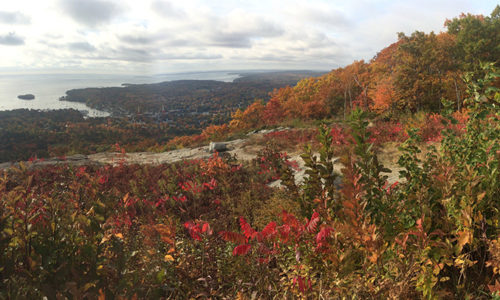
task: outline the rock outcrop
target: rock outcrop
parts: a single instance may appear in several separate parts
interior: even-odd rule
[[[117,165],[121,163],[134,164],[156,164],[173,163],[185,160],[201,159],[205,159],[213,155],[214,152],[222,152],[234,156],[241,161],[248,161],[257,157],[257,152],[263,149],[264,146],[249,144],[247,139],[238,139],[233,141],[221,142],[212,142],[207,146],[195,148],[185,148],[159,153],[147,152],[125,153],[127,154],[108,152],[86,155],[81,154],[64,157],[54,158],[43,160],[35,160],[29,167],[41,167],[49,165],[68,164],[79,166],[84,165],[107,165],[105,164]],[[296,184],[300,185],[304,180],[307,175],[305,171],[305,163],[298,153],[290,154],[290,160],[296,162],[298,167],[295,172],[294,177]],[[386,174],[389,176],[388,181],[391,184],[398,180],[399,168],[394,168],[392,173]],[[19,163],[0,163],[0,170],[19,165]],[[268,184],[273,187],[280,187],[282,181],[278,180]],[[335,172],[340,173],[342,165],[336,162],[334,166]],[[252,134],[257,136],[263,134],[260,132]]]

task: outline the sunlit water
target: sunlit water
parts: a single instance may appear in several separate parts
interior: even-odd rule
[[[186,79],[199,80],[216,80],[230,82],[239,77],[236,73],[224,71],[217,71],[215,72],[183,73],[171,74],[165,74],[150,76],[124,75],[66,74],[22,75],[0,75],[0,111],[10,110],[23,108],[32,109],[60,109],[71,108],[83,111],[87,111],[89,116],[97,117],[102,116],[108,116],[107,112],[92,109],[81,103],[62,101],[58,99],[65,94],[66,91],[71,89],[91,87],[118,87],[125,83],[133,84],[152,83],[167,81]],[[31,94],[35,95],[35,100],[24,100],[18,99],[18,95],[24,94]]]

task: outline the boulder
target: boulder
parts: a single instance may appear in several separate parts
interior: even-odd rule
[[[228,144],[225,142],[210,142],[209,147],[209,151],[210,153],[219,152],[224,152],[228,150]]]

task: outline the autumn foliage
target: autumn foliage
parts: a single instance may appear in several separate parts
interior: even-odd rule
[[[498,49],[498,33],[500,29],[499,12],[498,8],[489,16],[462,15],[446,22],[447,32],[427,33],[417,31],[408,36],[399,33],[398,41],[383,49],[369,61],[356,61],[344,67],[335,69],[320,77],[303,79],[292,87],[288,86],[271,92],[269,101],[257,100],[245,109],[239,109],[231,115],[232,119],[225,127],[217,128],[217,134],[212,136],[206,132],[199,135],[175,139],[168,145],[194,145],[211,140],[226,138],[257,128],[293,124],[297,119],[306,122],[325,119],[345,119],[352,110],[359,108],[370,112],[381,119],[400,121],[410,114],[417,113],[440,113],[444,108],[441,100],[446,99],[452,102],[454,111],[462,111],[467,87],[463,78],[469,71],[479,76],[484,75],[479,62],[497,63],[500,56]]]
[[[23,164],[3,171],[0,180],[0,277],[0,296],[7,298],[115,298],[143,298],[238,297],[281,298],[292,295],[297,298],[487,298],[499,292],[500,268],[499,190],[500,136],[498,102],[499,90],[491,85],[498,78],[496,72],[489,72],[477,83],[470,83],[471,95],[466,102],[467,116],[453,114],[449,103],[442,104],[448,108],[443,114],[430,117],[443,125],[439,137],[440,147],[429,150],[425,157],[419,156],[421,136],[413,129],[403,130],[401,124],[395,123],[386,129],[368,124],[366,111],[354,110],[343,127],[320,126],[318,130],[319,156],[306,149],[303,157],[308,178],[303,182],[295,182],[292,175],[295,167],[286,154],[266,149],[253,161],[244,164],[216,155],[206,160],[187,161],[169,165],[148,166],[128,165],[122,162],[114,166],[67,166],[35,167]],[[374,137],[378,135],[401,140],[400,181],[388,183],[384,173],[388,171],[378,160]],[[344,167],[341,175],[333,171],[333,156],[338,154]],[[261,216],[265,209],[276,209],[275,216],[263,221]],[[270,188],[267,183],[282,179],[282,188]],[[279,207],[285,205],[296,212],[292,213]],[[268,203],[281,203],[272,208]]]
[[[314,130],[316,147],[305,146],[302,156],[306,176],[301,182],[294,179],[296,166],[287,155],[270,146],[261,151],[254,160],[242,163],[231,157],[215,155],[207,159],[159,165],[126,165],[122,159],[126,153],[121,148],[116,166],[72,166],[65,164],[43,167],[23,163],[0,172],[0,298],[105,298],[336,299],[497,299],[500,294],[500,96],[498,68],[492,63],[481,64],[481,70],[464,75],[463,107],[457,112],[457,102],[438,99],[448,91],[439,84],[441,75],[434,67],[433,60],[416,62],[430,53],[412,58],[410,54],[435,43],[450,43],[461,40],[460,32],[470,23],[482,26],[499,19],[497,10],[491,17],[463,16],[449,22],[449,31],[454,37],[417,33],[382,51],[372,63],[359,62],[318,79],[305,80],[295,87],[277,91],[267,104],[257,102],[247,110],[234,113],[232,124],[207,128],[201,138],[218,137],[234,129],[245,130],[258,126],[259,118],[270,116],[269,123],[289,118],[321,118],[338,109],[345,115],[345,123],[321,124]],[[399,181],[389,181],[387,168],[378,159],[378,146],[394,141],[399,143]],[[420,113],[406,120],[370,119],[376,106],[380,110],[438,108],[434,113]],[[380,96],[373,95],[369,69],[374,66],[392,76],[395,94],[385,94],[383,81],[378,81]],[[410,75],[414,63],[430,66],[423,74],[423,81],[403,82],[402,74]],[[312,131],[292,131],[293,142],[302,142]],[[278,131],[268,135],[268,139],[285,139],[286,133]],[[337,160],[343,165],[340,173],[333,167]],[[401,59],[409,64],[399,71]],[[408,95],[400,98],[403,84]],[[376,64],[377,60],[388,60],[387,64]],[[468,51],[464,57],[474,61]]]

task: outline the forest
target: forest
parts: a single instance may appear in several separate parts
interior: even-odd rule
[[[62,157],[75,154],[89,154],[114,150],[117,143],[126,148],[128,152],[137,151],[144,151],[150,148],[153,149],[179,135],[193,134],[199,132],[196,128],[185,123],[173,124],[162,122],[154,122],[146,118],[143,121],[109,117],[103,118],[85,118],[81,112],[71,109],[47,111],[21,109],[10,111],[0,111],[0,162],[27,160],[31,158],[37,158]]]
[[[153,115],[157,118],[167,119],[174,123],[179,122],[187,116],[194,115],[202,121],[204,116],[221,119],[226,122],[236,108],[245,107],[256,99],[268,100],[268,93],[274,89],[296,84],[301,78],[320,75],[323,73],[308,71],[283,72],[263,72],[244,74],[233,82],[226,82],[210,80],[183,80],[171,81],[153,84],[128,84],[124,87],[75,89],[67,91],[65,96],[60,99],[66,101],[82,102],[93,108],[110,111],[114,116]]]
[[[265,135],[266,145],[253,160],[239,161],[235,157],[214,153],[210,158],[155,165],[126,164],[127,149],[117,149],[115,165],[73,166],[66,164],[35,168],[28,162],[0,171],[0,298],[197,299],[500,299],[500,96],[500,5],[488,16],[465,14],[446,21],[447,32],[400,34],[397,42],[380,51],[370,62],[358,61],[319,77],[312,77],[273,91],[268,101],[259,100],[232,112],[229,122],[210,125],[198,134],[166,139],[156,146],[159,151],[234,138],[264,127],[289,126]],[[56,130],[58,126],[105,127],[114,119],[101,119],[99,125],[74,113],[47,112],[32,129]],[[389,183],[387,175],[390,170],[380,160],[381,148],[397,144],[399,179]],[[304,144],[301,154],[307,176],[301,183],[293,180],[297,165],[284,150]],[[0,128],[26,126],[17,114]],[[156,139],[154,127],[146,127],[141,135]],[[124,122],[124,135],[136,133]],[[39,114],[31,111],[19,111],[19,115]],[[333,165],[339,161],[343,166],[338,172]]]

